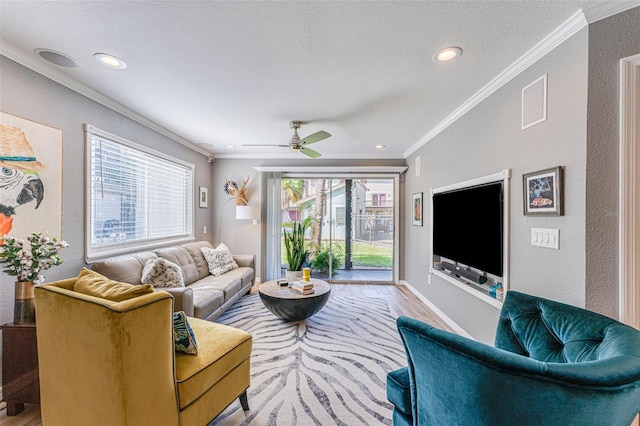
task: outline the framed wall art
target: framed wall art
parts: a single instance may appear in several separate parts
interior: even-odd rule
[[[525,174],[523,176],[523,181],[524,215],[529,216],[558,216],[563,215],[563,167],[556,167]]]
[[[199,189],[199,207],[202,208],[207,208],[208,206],[208,188],[206,187],[200,186]]]
[[[418,226],[423,226],[423,192],[413,194],[412,199],[413,203],[412,204],[412,224]]]
[[[51,237],[62,238],[62,213],[63,131],[28,119],[0,112],[0,167],[3,171],[0,186],[0,235],[11,235],[17,238],[24,238],[33,232],[46,232]]]

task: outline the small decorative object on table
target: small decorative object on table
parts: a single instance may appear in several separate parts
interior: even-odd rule
[[[312,282],[306,281],[302,280],[304,281],[296,281],[292,282],[289,284],[289,288],[295,293],[305,295],[314,293],[314,287]]]
[[[494,298],[501,301],[503,300],[504,292],[504,290],[502,284],[503,283],[497,282],[495,284],[491,286],[488,290],[489,295]]]
[[[34,289],[34,285],[44,283],[44,277],[41,273],[53,266],[63,264],[63,259],[57,254],[62,249],[68,247],[67,243],[56,238],[51,239],[41,233],[33,233],[27,237],[26,241],[9,236],[5,236],[0,239],[0,264],[6,265],[3,272],[16,277],[15,288],[14,315],[14,324],[35,323]]]
[[[502,284],[498,282],[497,284],[496,291],[496,299],[500,301],[503,301],[504,299],[504,290]]]

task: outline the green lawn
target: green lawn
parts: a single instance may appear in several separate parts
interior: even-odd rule
[[[355,242],[353,245],[353,250],[352,261],[354,266],[362,267],[383,268],[392,268],[393,264],[393,251],[391,247],[384,247],[378,246],[364,242]],[[286,264],[286,258],[284,244],[282,244],[281,260],[283,265]],[[344,255],[344,243],[337,243],[337,249],[340,254]],[[343,267],[345,263],[341,262],[341,267]]]
[[[377,267],[375,268],[384,267],[391,268],[393,261],[393,251],[391,247],[383,247],[370,244],[363,242],[355,242],[353,246],[353,252],[352,261],[354,265],[362,267]]]

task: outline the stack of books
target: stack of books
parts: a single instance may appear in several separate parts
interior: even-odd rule
[[[299,294],[305,295],[312,294],[314,293],[313,284],[313,283],[305,281],[295,281],[290,283],[289,282],[289,287],[292,292]]]

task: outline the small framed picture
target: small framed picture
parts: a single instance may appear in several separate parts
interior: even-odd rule
[[[563,215],[563,168],[559,166],[553,168],[542,170],[536,172],[528,173],[523,175],[523,181],[524,215],[529,216],[559,216]]]
[[[413,205],[412,212],[412,224],[418,226],[423,226],[423,192],[413,194],[412,199],[413,200],[412,207]]]
[[[208,206],[208,188],[206,187],[200,186],[199,189],[199,207],[202,208],[207,208]]]

